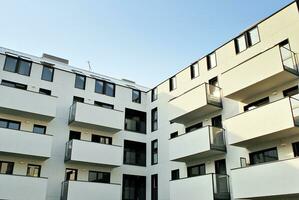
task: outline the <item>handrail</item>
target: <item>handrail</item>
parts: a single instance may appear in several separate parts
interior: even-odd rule
[[[61,183],[64,184],[70,182],[79,182],[90,183],[101,184],[116,185],[122,185],[119,183],[106,183],[98,182],[94,182],[83,180],[66,180]]]
[[[66,144],[67,144],[73,141],[80,141],[87,142],[95,144],[106,145],[111,146],[122,147],[124,147],[120,145],[110,144],[100,143],[86,140],[80,139],[73,139],[66,142]]]

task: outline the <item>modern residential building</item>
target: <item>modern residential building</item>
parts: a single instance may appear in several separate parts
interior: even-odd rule
[[[219,200],[240,199],[299,200],[299,93],[298,85],[299,21],[298,2],[293,2],[267,18],[250,27],[239,35],[159,84],[154,88],[143,87],[129,80],[120,80],[71,66],[68,60],[47,54],[37,57],[5,48],[0,49],[0,199],[15,200],[158,200]]]

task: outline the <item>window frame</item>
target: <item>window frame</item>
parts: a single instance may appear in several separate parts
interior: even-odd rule
[[[170,92],[175,90],[176,88],[177,90],[177,83],[176,76],[171,76],[173,77],[169,78],[169,90]]]
[[[152,89],[151,92],[151,102],[153,102],[157,100],[158,98],[158,88],[156,87]]]
[[[158,129],[158,108],[156,107],[152,109],[151,112],[151,132],[157,131]],[[156,123],[156,128],[155,126]]]
[[[132,89],[132,102],[135,103],[141,104],[141,91],[136,89]],[[138,96],[135,100],[134,98],[134,94],[137,94]]]
[[[2,118],[0,118],[0,121],[5,121],[7,125],[5,126],[7,127],[0,127],[0,128],[4,128],[14,130],[20,130],[21,128],[21,122],[20,121],[10,120]],[[18,124],[18,129],[16,129],[10,128],[10,123],[13,123]]]
[[[30,164],[27,164],[27,169],[26,176],[33,177],[40,177],[42,166],[40,165],[32,164],[28,163]],[[28,174],[29,166],[36,167],[38,167],[38,175],[36,176],[31,176]]]
[[[158,184],[159,186],[158,181],[158,174],[152,174],[151,177],[151,200],[158,200]]]
[[[123,164],[127,165],[131,165],[136,166],[146,167],[147,158],[146,151],[146,147],[147,147],[146,143],[133,141],[129,140],[124,140],[124,149]],[[132,157],[128,154],[134,154],[134,162],[132,161],[133,159],[131,158],[127,158],[128,156]],[[137,159],[139,158],[140,160]],[[143,159],[140,159],[141,158]]]
[[[103,183],[110,183],[111,181],[111,174],[110,172],[106,172],[100,171],[89,170],[88,175],[88,182]],[[99,176],[101,174],[102,174],[104,178],[104,175],[109,175],[107,181],[100,181]],[[91,176],[90,178],[90,173],[95,173],[96,175],[96,181],[92,181],[90,180]]]
[[[7,166],[11,165],[11,170],[8,174],[7,172],[7,170],[5,174],[7,174],[12,175],[14,171],[14,169],[15,163],[10,161],[6,161],[0,160],[0,173],[2,169],[2,164],[5,163],[9,165]]]
[[[20,57],[16,57],[8,55],[7,54],[5,60],[4,64],[3,71],[19,74],[19,75],[30,76],[31,74],[32,65],[32,61],[27,60]],[[6,68],[7,62],[7,58],[11,58],[16,59],[16,62],[14,71],[7,70]],[[29,74],[24,74],[20,73],[21,63],[21,62],[25,62],[29,63]]]
[[[294,157],[299,157],[299,141],[297,142],[292,143],[293,153],[294,153]]]
[[[100,144],[112,145],[112,137],[99,135],[95,134],[92,134],[91,137],[91,142],[97,143]],[[104,138],[105,142],[101,142],[102,138],[103,140]],[[108,143],[106,143],[106,138],[107,140],[108,138]],[[98,140],[100,141],[95,141]]]
[[[171,170],[171,180],[179,180],[180,178],[180,170],[178,169],[173,169],[175,170]]]
[[[43,66],[41,77],[41,80],[48,81],[49,82],[53,82],[54,78],[55,68],[50,66],[44,65]],[[53,70],[51,74],[51,79],[47,79],[43,78],[44,76],[45,70],[44,72],[45,68],[47,68]]]
[[[154,139],[156,140],[151,141],[151,165],[155,165],[158,164],[158,156],[159,158],[158,153],[158,148],[159,142],[158,144],[158,139]],[[155,161],[155,154],[157,158],[156,163]],[[155,147],[155,143],[157,146],[158,147]]]
[[[251,165],[253,165],[262,164],[275,161],[279,160],[278,150],[277,147],[272,147],[274,148],[270,148],[257,151],[249,153],[250,166]],[[265,154],[267,152],[273,151],[274,149],[276,152],[277,159],[272,160],[270,161],[266,161],[265,158],[266,157]],[[259,154],[262,155],[263,158],[263,162],[258,162],[260,163],[253,162],[254,160],[254,156]]]
[[[95,79],[95,87],[94,92],[100,94],[107,95],[105,96],[115,97],[116,89],[116,84],[111,82],[106,81],[98,79]],[[107,90],[107,88],[110,83],[113,87],[113,93],[112,95],[108,95]],[[102,82],[103,86],[102,86],[103,88],[101,93],[101,91],[97,91],[97,86],[96,88],[97,82]]]
[[[47,130],[47,127],[43,125],[35,124],[34,123],[32,131],[33,133],[45,135]],[[35,127],[40,128],[44,128],[44,133],[42,133],[34,132],[34,129]]]
[[[217,60],[217,56],[216,51],[215,51],[211,53],[206,56],[207,63],[207,67],[208,71],[213,69],[213,68],[217,67],[218,63]],[[212,66],[211,57],[214,53],[215,57],[214,55],[215,58],[215,66]]]
[[[72,168],[66,168],[65,171],[65,181],[77,181],[78,173],[78,169]],[[71,170],[75,172],[75,175],[74,180],[68,179],[67,178],[67,170]]]
[[[206,174],[206,167],[205,163],[200,164],[191,166],[189,166],[187,168],[187,177],[194,177],[204,175]],[[195,168],[199,168],[199,173],[199,174],[196,175],[192,175],[192,169]],[[203,167],[204,172],[202,175],[200,172],[201,172],[201,168]]]
[[[75,74],[75,88],[78,89],[85,90],[86,86],[86,80],[87,80],[85,75],[81,74]],[[81,80],[77,78],[79,77],[83,77],[84,83],[83,88],[77,87],[78,83],[77,84],[77,80]]]
[[[199,70],[199,63],[197,62],[193,64],[190,66],[190,74],[191,80],[195,79],[195,78],[199,77],[200,73]],[[197,76],[195,72],[195,71],[197,71]]]
[[[253,27],[252,27],[244,32],[234,39],[235,51],[237,55],[245,51],[251,47],[261,42],[261,41],[258,25]],[[250,34],[251,30],[252,31],[256,29],[257,30],[258,40],[259,41],[253,44],[251,35]],[[245,49],[241,51],[240,52],[240,47],[238,41],[238,40],[240,37],[244,37],[245,41]]]

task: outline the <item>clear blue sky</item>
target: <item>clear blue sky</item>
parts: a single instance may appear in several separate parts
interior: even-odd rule
[[[50,0],[46,1],[34,0],[8,0],[1,2],[0,23],[0,46],[6,47],[39,56],[44,52],[59,56],[70,60],[71,65],[87,69],[87,60],[91,62],[93,71],[118,78],[125,78],[133,80],[140,84],[151,87],[157,84],[233,37],[249,26],[291,2],[293,0],[252,0],[248,1],[234,0],[153,0],[149,1],[143,0],[63,0]]]

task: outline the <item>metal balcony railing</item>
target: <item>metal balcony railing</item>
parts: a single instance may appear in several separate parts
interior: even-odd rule
[[[229,176],[225,174],[212,174],[213,180],[214,200],[229,200],[230,198],[229,178]]]

